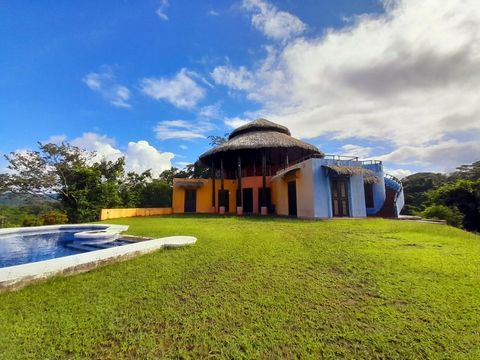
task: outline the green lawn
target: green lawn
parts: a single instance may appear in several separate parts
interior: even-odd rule
[[[282,219],[199,217],[172,217],[120,219],[108,222],[131,225],[128,233],[145,236],[192,235],[198,237],[197,245],[181,249],[161,251],[78,275],[52,279],[45,283],[30,286],[20,291],[0,295],[0,359],[98,358],[116,359],[171,358],[310,358],[333,357],[362,358],[480,358],[480,237],[447,226],[380,220],[307,221]]]

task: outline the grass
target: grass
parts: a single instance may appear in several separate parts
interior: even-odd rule
[[[101,358],[111,359],[168,358],[323,358],[333,357],[356,358],[480,358],[480,237],[446,226],[383,220],[306,221],[285,219],[198,217],[172,217],[118,219],[110,222],[130,225],[130,234],[157,237],[179,234],[197,236],[199,241],[192,247],[158,252],[75,276],[54,278],[44,283],[30,286],[20,291],[0,295],[0,359]]]

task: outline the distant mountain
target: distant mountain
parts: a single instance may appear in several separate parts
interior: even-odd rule
[[[16,195],[9,193],[2,193],[0,196],[0,205],[9,206],[20,206],[37,204],[44,203],[49,203],[56,202],[52,199],[47,197],[37,197],[29,195]]]

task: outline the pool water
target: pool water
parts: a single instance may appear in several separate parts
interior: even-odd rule
[[[0,236],[0,268],[51,259],[61,257],[118,246],[127,244],[132,242],[124,239],[118,239],[113,242],[104,244],[83,244],[79,241],[74,239],[74,234],[77,232],[99,229],[94,227],[90,229],[82,227],[83,228],[56,231],[52,232],[20,233],[9,234]]]

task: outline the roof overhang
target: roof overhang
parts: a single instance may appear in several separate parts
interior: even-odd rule
[[[174,187],[178,187],[188,189],[196,189],[201,187],[204,186],[204,182],[196,180],[192,181],[193,180],[176,180],[174,183]]]

